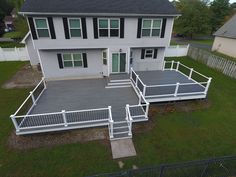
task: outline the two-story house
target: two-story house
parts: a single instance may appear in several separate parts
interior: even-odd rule
[[[167,0],[75,0],[71,1],[65,0],[26,0],[20,11],[21,14],[27,17],[28,24],[30,28],[30,31],[24,40],[26,44],[32,65],[36,65],[40,63],[44,77],[49,80],[60,79],[83,78],[96,78],[118,73],[129,73],[131,66],[137,71],[160,70],[163,66],[165,49],[170,43],[172,30],[175,17],[179,15],[171,3]]]

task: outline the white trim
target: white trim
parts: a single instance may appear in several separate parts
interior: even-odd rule
[[[160,38],[161,34],[162,27],[163,19],[159,18],[144,18],[142,19],[141,34],[141,38],[149,37],[153,38],[154,37]],[[151,27],[149,28],[144,28],[143,25],[144,20],[149,20],[150,21],[151,19]],[[152,36],[152,31],[156,29],[159,29],[160,31],[159,36]],[[160,27],[153,27],[153,24],[154,20],[160,20]],[[147,29],[150,30],[150,35],[148,36],[143,36],[143,29]]]
[[[166,17],[178,17],[182,15],[180,14],[149,14],[138,14],[122,13],[70,13],[54,12],[18,12],[18,14],[23,15],[60,15],[58,16],[65,15],[74,15],[91,17],[96,16],[116,16],[120,17],[118,16],[130,17],[128,16],[135,17],[141,17],[139,16],[148,17],[157,17],[161,16]]]
[[[98,38],[120,38],[120,19],[118,18],[98,18],[97,22],[98,30]],[[106,28],[100,28],[99,26],[99,20],[107,20],[108,22],[108,27]],[[118,20],[118,26],[119,24],[118,28],[112,28],[111,28],[111,20]],[[107,29],[108,31],[108,36],[100,36],[100,29],[102,30],[103,29]],[[111,36],[110,31],[113,29],[119,30],[118,31],[118,36]]]
[[[83,38],[82,24],[81,19],[82,18],[78,18],[74,17],[74,18],[71,17],[67,19],[68,27],[69,34],[70,38]],[[70,25],[70,20],[74,20],[72,19],[77,20],[79,20],[80,26],[80,28],[71,28]],[[71,29],[74,30],[72,29],[79,30],[80,30],[81,34],[81,36],[79,37],[72,37],[71,34]]]
[[[26,40],[29,36],[31,33],[29,30],[27,33],[21,41],[20,43],[25,44]]]
[[[51,35],[49,27],[48,19],[45,17],[33,17],[34,24],[36,33],[38,39],[41,38],[51,38]],[[41,20],[39,19],[43,20],[41,19],[46,20],[47,28],[37,28],[36,21],[37,20]],[[38,30],[41,30],[39,29],[44,30],[48,30],[49,37],[39,37],[38,32]]]

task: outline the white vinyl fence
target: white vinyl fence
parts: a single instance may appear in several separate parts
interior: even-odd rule
[[[166,49],[165,53],[165,57],[178,57],[187,56],[189,48],[189,45],[172,45],[167,48]]]
[[[29,56],[26,48],[25,47],[19,48],[1,48],[0,46],[0,61],[27,61],[29,60]]]

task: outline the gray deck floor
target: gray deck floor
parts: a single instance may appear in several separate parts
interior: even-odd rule
[[[47,88],[32,111],[31,114],[43,113],[58,112],[62,110],[71,111],[87,109],[106,108],[109,106],[112,106],[112,115],[114,120],[125,120],[125,108],[126,104],[134,105],[138,104],[138,98],[132,88],[112,88],[106,89],[105,87],[106,83],[105,79],[89,79],[85,80],[73,80],[55,81],[51,81],[47,82]]]
[[[180,73],[173,70],[174,71],[168,71],[147,71],[137,72],[137,73],[142,81],[148,86],[155,85],[175,84],[178,82],[181,84],[186,83],[196,83],[192,85],[180,85],[178,92],[179,93],[185,93],[198,92],[202,92],[206,89],[205,88],[191,80],[190,81],[187,77]],[[157,95],[168,94],[173,94],[175,91],[176,86],[164,86],[166,87],[147,88],[146,93],[147,96]]]

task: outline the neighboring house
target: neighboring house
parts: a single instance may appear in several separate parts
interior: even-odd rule
[[[49,4],[47,0],[26,0],[19,14],[26,15],[31,30],[31,34],[26,42],[27,46],[33,45],[39,57],[38,63],[40,63],[45,79],[59,79],[85,77],[99,77],[108,76],[113,73],[128,73],[131,66],[137,71],[152,70],[160,70],[163,66],[165,49],[169,46],[170,42],[174,18],[179,15],[171,3],[167,0],[152,0],[148,1],[144,0],[117,0],[106,0],[96,1],[76,0],[70,1],[52,0]],[[34,54],[31,60],[35,59]],[[36,64],[36,61],[30,63]]]
[[[212,51],[216,51],[224,54],[229,56],[236,57],[236,52],[235,48],[236,44],[236,15],[234,15],[231,19],[224,24],[221,28],[214,33],[215,39],[212,47]]]

